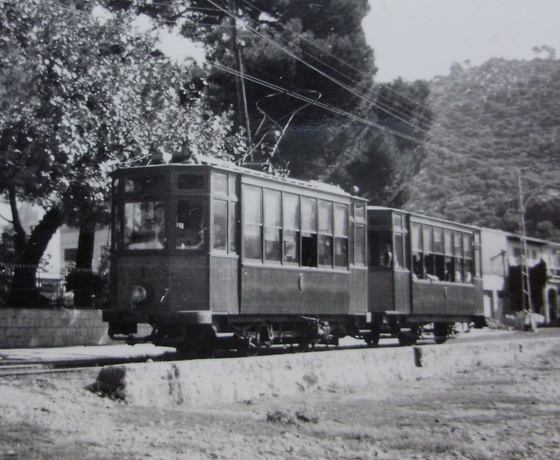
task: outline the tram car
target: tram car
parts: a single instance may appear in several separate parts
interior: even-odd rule
[[[205,354],[217,348],[235,348],[250,355],[277,343],[304,349],[319,342],[336,344],[339,338],[350,335],[375,345],[384,334],[398,337],[401,344],[412,344],[431,327],[437,342],[445,341],[454,323],[480,321],[483,315],[480,264],[480,233],[476,228],[429,218],[397,210],[367,206],[367,202],[334,186],[279,177],[226,163],[216,162],[205,164],[172,164],[123,168],[113,172],[112,260],[111,264],[112,308],[103,312],[103,320],[109,323],[109,337],[131,343],[148,342],[177,348],[179,352]],[[147,336],[138,336],[138,324],[149,324],[153,331]]]
[[[172,164],[118,169],[113,175],[114,205],[111,275],[112,307],[103,313],[111,338],[124,338],[130,342],[149,341],[159,345],[175,346],[179,351],[203,351],[216,346],[233,347],[250,352],[275,343],[294,344],[305,347],[318,341],[331,341],[348,333],[357,334],[364,325],[367,303],[366,228],[366,201],[352,196],[335,186],[280,177],[225,163],[221,164]],[[136,337],[138,324],[149,323],[154,329],[149,337]]]
[[[464,323],[478,327],[484,327],[483,287],[481,257],[481,232],[478,228],[393,209],[378,207],[368,207],[368,246],[369,250],[368,301],[368,323],[371,327],[371,333],[364,336],[368,343],[377,344],[382,333],[397,337],[402,345],[413,345],[418,338],[429,332],[437,343],[443,343],[452,334],[455,323]]]

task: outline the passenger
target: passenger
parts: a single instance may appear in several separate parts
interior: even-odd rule
[[[383,266],[388,267],[392,267],[392,262],[393,258],[392,249],[390,244],[387,244],[386,251],[385,249],[384,257]]]

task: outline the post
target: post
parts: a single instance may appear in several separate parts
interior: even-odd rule
[[[236,87],[237,99],[240,123],[242,125],[244,124],[247,131],[248,148],[251,152],[252,144],[250,122],[246,95],[243,63],[237,37],[237,18],[235,0],[229,0],[229,4],[228,7],[230,15],[231,35],[230,39],[231,49],[238,74],[235,78],[236,82]]]
[[[527,244],[525,218],[525,207],[523,199],[523,195],[521,175],[522,170],[518,170],[519,205],[521,234],[522,252],[521,268],[522,288],[522,306],[524,311],[529,310],[531,328],[532,332],[537,330],[535,322],[531,296],[531,291],[529,271],[527,260]],[[527,304],[525,300],[525,294],[527,294]]]

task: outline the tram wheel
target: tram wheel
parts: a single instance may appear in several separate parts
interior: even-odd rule
[[[364,335],[364,339],[369,347],[377,347],[379,344],[381,332],[380,334],[380,328],[379,324],[372,324],[371,329],[371,331],[365,334]]]
[[[397,336],[398,341],[400,346],[411,346],[416,344],[418,339],[417,335],[415,334],[411,331],[400,331]]]

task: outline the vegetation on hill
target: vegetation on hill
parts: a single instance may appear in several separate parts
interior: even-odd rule
[[[448,76],[435,78],[430,83],[430,95],[427,101],[432,112],[433,122],[428,140],[425,145],[427,153],[420,171],[408,184],[405,207],[410,210],[459,221],[516,232],[519,228],[519,176],[521,180],[528,234],[534,236],[559,240],[560,236],[560,63],[552,54],[546,59],[537,58],[531,61],[492,59],[480,66],[473,67],[454,64]]]

